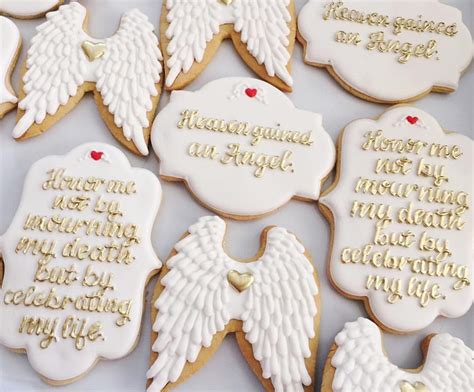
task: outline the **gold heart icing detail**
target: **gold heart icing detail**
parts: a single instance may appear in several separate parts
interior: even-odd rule
[[[234,1],[232,0],[220,0],[221,2],[222,3],[227,6],[229,5]]]
[[[424,383],[420,382],[416,382],[412,384],[404,379],[400,384],[400,392],[429,392],[429,390]]]
[[[244,291],[252,285],[254,281],[254,276],[248,273],[238,273],[240,272],[234,270],[230,270],[227,275],[227,278],[229,282],[238,292],[242,292]]]
[[[92,62],[97,59],[101,57],[105,54],[107,48],[106,47],[105,43],[100,42],[98,43],[94,43],[90,41],[84,41],[81,46],[84,52],[88,58],[90,62]]]

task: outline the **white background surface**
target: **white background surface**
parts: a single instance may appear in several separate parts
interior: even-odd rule
[[[337,332],[342,329],[344,322],[367,316],[361,302],[346,299],[335,291],[326,278],[326,262],[329,240],[329,227],[315,204],[293,201],[282,209],[263,219],[246,223],[230,221],[228,225],[227,250],[230,255],[237,258],[253,257],[259,246],[259,236],[262,229],[269,225],[281,225],[295,233],[311,253],[320,276],[322,297],[322,311],[316,390],[320,388],[322,369],[327,353]],[[120,147],[101,120],[91,95],[87,95],[75,109],[44,135],[22,142],[15,142],[10,135],[15,121],[15,112],[8,114],[0,123],[0,234],[6,230],[18,205],[24,178],[30,165],[46,155],[63,154],[82,143],[97,141],[106,142]],[[86,377],[71,385],[55,388],[43,383],[29,365],[26,356],[9,352],[5,347],[0,347],[0,391],[38,391],[57,390],[62,392],[77,391],[144,391],[150,351],[150,297],[156,278],[147,287],[148,298],[139,346],[128,356],[120,360],[99,363]],[[302,61],[302,47],[297,43],[293,57],[294,92],[290,96],[298,108],[323,113],[324,125],[335,141],[340,130],[349,122],[358,118],[377,117],[388,107],[365,102],[348,94],[323,70],[304,65]],[[174,390],[195,392],[264,391],[240,354],[233,337],[229,335],[216,354],[200,372]],[[164,261],[174,245],[190,224],[209,212],[194,200],[182,184],[163,183],[164,195],[153,233],[153,243],[158,256]],[[459,90],[451,95],[433,94],[419,101],[415,105],[435,116],[444,128],[473,137],[474,69],[472,64],[463,77]],[[474,309],[460,319],[439,319],[429,327],[413,335],[401,336],[385,334],[386,350],[392,362],[402,367],[414,368],[419,366],[421,358],[419,343],[429,333],[448,332],[462,339],[472,348],[474,344],[473,328]],[[89,8],[89,33],[101,38],[113,35],[122,12],[135,6],[148,15],[153,24],[158,27],[161,5],[160,0],[83,0],[82,4]],[[230,42],[226,42],[222,46],[208,68],[188,89],[197,89],[207,82],[216,78],[230,76],[254,76],[234,50]],[[22,33],[24,45],[19,62],[23,62],[34,28],[45,19],[27,21],[16,21]],[[443,1],[463,10],[464,20],[473,33],[474,2],[470,0]],[[153,153],[145,159],[126,152],[133,166],[144,167],[157,173],[159,165]],[[169,97],[167,93],[162,96],[160,108],[167,103]],[[306,1],[296,0],[298,11]],[[19,66],[13,78],[17,87]]]

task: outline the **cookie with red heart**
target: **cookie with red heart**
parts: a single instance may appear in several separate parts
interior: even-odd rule
[[[90,370],[100,359],[115,360],[123,357],[133,350],[138,339],[142,321],[145,287],[149,279],[162,267],[151,245],[151,231],[161,200],[161,186],[155,175],[147,170],[132,167],[124,154],[117,148],[101,143],[92,143],[79,146],[65,155],[48,156],[33,164],[26,177],[21,201],[9,228],[0,238],[0,254],[3,261],[0,265],[0,317],[2,325],[0,329],[0,342],[8,348],[27,354],[32,367],[44,380],[53,385],[63,385],[77,380]]]
[[[236,77],[219,79],[207,84],[198,91],[173,91],[168,105],[161,110],[154,121],[151,138],[154,150],[160,160],[160,175],[164,180],[184,182],[197,200],[210,209],[223,216],[244,220],[254,219],[278,209],[294,198],[313,202],[319,198],[321,184],[332,169],[335,162],[335,148],[332,139],[324,129],[321,115],[297,109],[284,93],[267,83],[257,79]]]
[[[438,316],[456,318],[465,315],[472,305],[472,274],[474,263],[471,243],[473,226],[472,179],[473,141],[465,135],[444,131],[434,116],[414,107],[400,105],[389,110],[376,119],[361,119],[348,124],[339,138],[336,181],[320,199],[320,208],[331,224],[332,241],[328,271],[331,282],[344,296],[363,301],[371,317],[384,329],[397,333],[408,333],[428,327]]]

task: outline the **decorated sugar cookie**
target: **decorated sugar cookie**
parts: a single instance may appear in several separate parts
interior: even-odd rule
[[[0,62],[0,119],[8,112],[15,108],[18,100],[14,90],[11,84],[11,75],[16,64],[21,47],[22,42],[20,32],[17,26],[12,21],[5,17],[0,16],[0,35],[2,39]]]
[[[172,93],[169,104],[159,113],[153,125],[152,138],[153,147],[160,160],[160,175],[167,180],[185,182],[192,193],[204,205],[220,214],[237,219],[252,219],[271,212],[282,206],[294,197],[305,200],[318,200],[321,182],[330,173],[335,161],[335,149],[332,140],[323,128],[321,115],[297,109],[284,93],[265,82],[249,78],[225,78],[211,82],[197,92],[177,91]]]
[[[109,360],[121,358],[133,350],[138,339],[142,318],[145,286],[149,278],[162,266],[151,246],[151,232],[161,199],[161,186],[155,175],[144,169],[132,168],[124,154],[116,148],[106,144],[90,143],[76,148],[64,156],[49,156],[35,163],[27,175],[19,207],[8,230],[0,239],[0,255],[4,263],[3,282],[0,291],[0,343],[13,350],[27,353],[31,366],[48,383],[59,385],[75,381],[91,369],[100,358]]]
[[[472,178],[473,142],[468,136],[445,132],[431,115],[413,107],[399,106],[391,109],[376,120],[367,119],[355,121],[348,125],[340,137],[337,178],[329,192],[320,199],[320,207],[332,226],[332,246],[329,269],[330,280],[343,294],[351,298],[364,300],[370,315],[383,327],[393,332],[408,332],[425,328],[439,315],[452,318],[463,316],[470,308],[473,301],[472,278],[473,258],[472,241],[473,219],[472,203],[473,187]]]
[[[20,19],[31,19],[43,16],[46,12],[50,11],[55,8],[62,4],[65,0],[2,0],[0,3],[0,14],[8,15],[9,16]]]
[[[166,80],[165,85],[168,90],[182,89],[199,75],[211,60],[224,39],[231,38],[237,51],[245,62],[263,79],[285,91],[291,91],[293,81],[290,72],[290,60],[294,45],[296,33],[296,21],[294,0],[204,0],[200,1],[190,0],[163,0],[161,27],[161,38],[165,61]]]
[[[154,292],[153,326],[151,366],[148,372],[148,392],[157,392],[170,389],[177,383],[184,381],[204,365],[228,333],[235,332],[238,345],[246,360],[267,391],[283,392],[290,391],[314,391],[314,377],[320,313],[319,294],[316,272],[305,249],[295,236],[283,228],[269,227],[262,232],[260,256],[253,261],[240,262],[229,257],[223,248],[226,226],[224,221],[217,217],[204,217],[189,228],[185,236],[177,245],[162,274]]]
[[[111,37],[104,39],[94,39],[83,30],[87,12],[85,8],[77,2],[73,2],[47,15],[47,22],[39,26],[37,35],[33,38],[26,63],[26,71],[23,76],[22,99],[19,103],[18,122],[12,134],[18,141],[39,135],[48,129],[71,110],[88,90],[93,92],[101,115],[114,136],[125,146],[133,152],[144,155],[148,153],[148,144],[151,122],[157,107],[160,93],[161,54],[158,45],[158,41],[153,32],[153,26],[145,15],[135,9],[128,12],[123,16],[117,32]]]
[[[334,344],[330,351],[323,372],[322,392],[335,392],[354,391],[369,392],[373,391],[396,392],[425,392],[470,391],[474,390],[474,352],[459,339],[445,333],[427,336],[422,343],[422,348],[424,359],[423,364],[417,369],[404,370],[391,363],[384,351],[381,333],[375,324],[364,318],[360,318],[356,321],[346,323],[343,330],[336,336]]]
[[[299,38],[305,47],[304,59],[306,63],[327,69],[332,76],[350,92],[366,100],[384,103],[397,103],[415,100],[431,92],[451,93],[457,89],[461,75],[471,62],[474,48],[469,30],[462,20],[462,14],[458,9],[435,0],[386,0],[364,1],[311,0],[303,7],[298,19]]]

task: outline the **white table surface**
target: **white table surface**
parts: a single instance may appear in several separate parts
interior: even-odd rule
[[[326,271],[330,228],[314,203],[292,201],[282,209],[263,219],[251,222],[229,222],[227,245],[228,253],[237,258],[252,257],[258,249],[260,230],[269,225],[279,225],[287,228],[296,234],[311,253],[319,273],[321,283],[322,311],[317,369],[316,392],[320,387],[323,364],[336,333],[341,330],[345,322],[367,315],[361,302],[349,300],[338,294],[327,280]],[[93,141],[106,142],[120,147],[101,120],[92,97],[88,94],[76,108],[44,135],[21,142],[15,142],[10,134],[15,122],[15,112],[8,114],[0,123],[0,233],[6,231],[18,205],[25,174],[33,162],[45,156],[53,154],[63,154],[80,144]],[[0,346],[0,391],[39,391],[58,390],[62,392],[83,391],[144,391],[150,351],[150,297],[156,278],[147,287],[147,301],[140,342],[133,352],[121,360],[100,361],[91,372],[76,383],[58,388],[44,384],[30,366],[25,355],[15,354]],[[297,107],[323,114],[325,127],[335,141],[340,130],[349,122],[358,118],[377,117],[387,106],[369,103],[354,97],[346,92],[323,70],[304,65],[302,58],[302,47],[297,43],[293,57],[293,73],[295,85],[291,98]],[[195,375],[174,390],[198,392],[264,391],[241,355],[232,336],[228,336],[214,357]],[[183,185],[162,182],[164,191],[163,201],[154,227],[153,243],[158,256],[164,261],[174,245],[190,224],[209,212],[194,200]],[[416,106],[434,115],[445,129],[473,136],[474,66],[470,66],[463,77],[459,90],[452,95],[432,94],[417,102]],[[392,362],[402,367],[414,368],[419,366],[421,358],[419,343],[429,333],[448,332],[464,340],[470,347],[474,347],[474,308],[464,316],[458,319],[439,319],[426,329],[415,334],[406,336],[385,335],[386,350]],[[114,33],[121,13],[130,8],[137,7],[148,15],[153,24],[158,27],[161,7],[160,0],[86,0],[81,1],[90,11],[90,33],[97,37],[106,37]],[[231,76],[254,76],[234,50],[230,42],[225,42],[209,66],[188,89],[193,90],[216,78]],[[22,33],[24,45],[19,62],[23,62],[34,28],[45,19],[28,21],[16,21]],[[473,33],[474,2],[470,0],[445,1],[463,10],[465,22]],[[159,165],[153,153],[145,159],[126,152],[133,166],[146,168],[157,173]],[[167,103],[169,94],[163,93],[160,108]],[[14,80],[17,86],[19,67],[16,68]],[[298,11],[305,0],[296,0]]]

